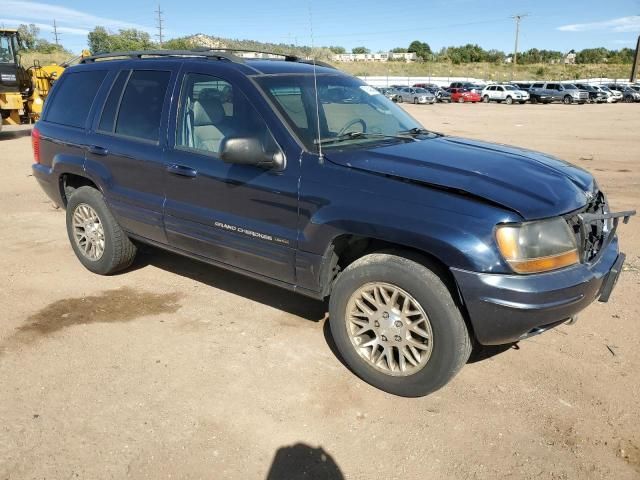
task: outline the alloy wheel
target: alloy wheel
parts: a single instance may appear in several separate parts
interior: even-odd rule
[[[406,376],[414,374],[423,368],[429,361],[433,348],[433,333],[429,318],[420,304],[411,294],[394,285],[381,282],[372,282],[364,285],[354,292],[348,301],[346,315],[347,331],[352,344],[362,359],[375,369],[391,376]]]

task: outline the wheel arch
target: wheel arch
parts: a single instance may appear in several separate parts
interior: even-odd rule
[[[450,292],[454,301],[459,308],[471,336],[475,339],[475,333],[460,289],[454,276],[449,267],[436,251],[436,253],[409,245],[376,238],[346,233],[335,236],[327,249],[327,253],[321,271],[321,277],[322,296],[326,298],[331,295],[332,288],[341,271],[357,260],[369,254],[376,253],[391,253],[411,260],[428,268],[438,275]]]

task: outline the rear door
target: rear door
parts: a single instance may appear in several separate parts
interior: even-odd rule
[[[170,144],[167,149],[165,225],[169,242],[173,247],[246,271],[291,284],[295,281],[295,249],[297,242],[299,162],[301,149],[285,132],[284,127],[247,77],[228,66],[186,62],[174,94],[177,100],[173,105],[169,132]],[[257,166],[224,163],[220,158],[221,141],[228,137],[257,137],[267,152],[284,152],[287,166],[281,171],[268,170]],[[295,92],[291,92],[291,104],[297,109]]]
[[[49,174],[51,169],[55,170],[57,165],[64,165],[65,172],[82,175],[88,141],[87,133],[92,112],[95,108],[96,99],[106,82],[109,71],[105,68],[100,69],[92,67],[75,67],[73,71],[65,72],[56,85],[47,101],[42,120],[38,122],[37,127],[40,133],[40,155],[41,163],[37,168],[44,168]]]
[[[164,169],[163,150],[166,145],[166,120],[168,116],[171,87],[181,63],[174,61],[143,60],[126,64],[118,72],[101,111],[94,121],[92,137],[88,150],[86,169],[100,176],[105,188],[104,193],[108,203],[123,229],[135,235],[166,244],[163,222],[164,188]]]

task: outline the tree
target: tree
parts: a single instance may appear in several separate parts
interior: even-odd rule
[[[363,46],[359,46],[361,47],[356,47],[352,49],[352,53],[355,54],[366,54],[370,53],[370,50],[367,48]]]
[[[342,54],[346,53],[346,49],[344,47],[340,46],[328,46],[329,50],[335,54]]]
[[[584,49],[576,54],[576,63],[581,64],[590,64],[603,63],[607,61],[609,56],[609,51],[605,48],[592,48],[590,49]]]
[[[406,53],[408,50],[405,48],[401,47],[397,47],[390,50],[393,53]]]
[[[135,29],[122,29],[117,33],[110,33],[103,27],[97,26],[88,36],[88,41],[91,52],[95,54],[110,52],[128,51],[135,50],[145,50],[155,48],[157,45],[152,42],[148,33]]]
[[[27,24],[22,24],[18,26],[18,33],[26,50],[30,50],[34,49],[38,40],[39,28],[34,24],[25,25]]]
[[[181,38],[176,38],[164,41],[162,47],[162,48],[170,50],[190,50],[194,48],[194,44],[192,40],[187,37],[179,37]]]
[[[425,61],[429,59],[432,55],[432,51],[430,47],[427,43],[416,40],[409,45],[406,51],[411,53],[415,53],[420,58]]]

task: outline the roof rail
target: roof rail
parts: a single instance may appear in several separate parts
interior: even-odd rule
[[[79,62],[83,64],[112,59],[120,59],[127,58],[134,59],[162,57],[200,57],[211,58],[219,60],[225,60],[237,63],[244,63],[243,59],[235,55],[219,51],[203,50],[144,50],[142,51],[128,51],[108,53],[95,55],[84,58]]]
[[[245,53],[256,53],[265,55],[269,55],[281,57],[284,57],[284,61],[294,62],[308,64],[313,64],[328,68],[335,69],[337,68],[327,62],[310,59],[305,59],[295,55],[285,53],[248,49],[240,49],[220,47],[215,48],[200,47],[192,49],[195,52],[213,52],[218,51],[236,53],[234,52]],[[274,60],[269,58],[258,58],[264,60]]]
[[[80,62],[81,64],[92,63],[98,61],[122,59],[126,58],[135,59],[165,57],[199,57],[230,61],[236,63],[245,63],[245,58],[235,55],[234,52],[245,53],[255,53],[280,57],[284,57],[284,61],[308,64],[334,69],[337,68],[330,64],[322,61],[304,59],[294,55],[282,53],[245,49],[217,48],[211,48],[201,47],[188,50],[154,50],[132,51],[115,52],[95,55],[83,58]],[[268,58],[261,58],[265,60],[275,60]]]

